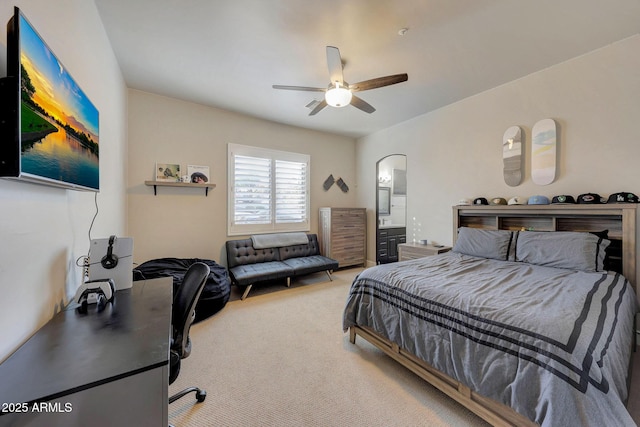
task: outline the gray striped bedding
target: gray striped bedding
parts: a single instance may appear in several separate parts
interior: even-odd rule
[[[540,266],[517,262],[493,260],[450,252],[445,254],[397,263],[380,265],[363,271],[353,281],[344,312],[343,325],[345,331],[352,325],[369,327],[448,375],[462,382],[478,393],[503,403],[542,426],[636,426],[625,408],[628,370],[632,347],[634,314],[638,311],[637,300],[632,288],[623,276],[615,273],[586,272]]]

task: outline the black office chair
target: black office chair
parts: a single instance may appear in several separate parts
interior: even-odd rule
[[[189,336],[189,330],[195,316],[195,307],[208,277],[210,270],[209,266],[200,262],[196,262],[190,266],[185,275],[182,282],[175,295],[173,300],[172,313],[172,337],[170,351],[170,371],[169,384],[173,383],[178,376],[180,369],[181,359],[188,357],[191,351],[191,342]],[[190,387],[177,393],[169,398],[169,404],[191,392],[195,392],[197,401],[202,403],[206,397],[206,391],[196,387]]]

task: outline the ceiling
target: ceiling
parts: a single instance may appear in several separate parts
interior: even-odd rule
[[[639,33],[640,29],[640,0],[329,0],[315,1],[293,0],[95,0],[99,12],[128,87],[236,112],[280,123],[353,137],[364,136]],[[312,117],[305,106],[314,99],[321,100],[324,93],[272,89],[273,84],[307,86],[325,88],[329,82],[326,54],[326,45],[338,46],[343,59],[345,81],[352,83],[393,74],[408,73],[408,82],[357,93],[378,110],[370,115],[352,106],[341,108],[328,107]],[[405,35],[398,34],[401,28],[409,28]]]

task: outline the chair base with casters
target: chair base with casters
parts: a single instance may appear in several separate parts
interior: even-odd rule
[[[197,262],[190,266],[185,275],[181,285],[178,289],[173,301],[172,316],[172,336],[170,348],[170,355],[169,384],[172,384],[176,379],[180,371],[181,360],[189,356],[191,351],[191,341],[189,337],[189,331],[195,317],[195,307],[205,285],[210,269],[205,263]],[[190,393],[195,392],[196,398],[198,403],[204,401],[206,397],[206,392],[198,387],[189,387],[170,397],[168,402],[170,404]]]
[[[205,400],[206,396],[206,391],[201,389],[197,387],[189,387],[175,394],[169,398],[169,404],[170,404],[188,394],[192,392],[195,392],[197,402],[201,403]]]
[[[206,397],[206,391],[197,387],[193,386],[185,389],[169,397],[168,403],[170,404],[190,393],[195,392],[197,402],[200,403],[204,401]],[[173,383],[178,376],[180,371],[180,357],[177,352],[172,350],[170,354],[170,367],[171,365],[169,384]],[[191,342],[189,337],[187,343],[185,347],[186,352],[190,353]]]

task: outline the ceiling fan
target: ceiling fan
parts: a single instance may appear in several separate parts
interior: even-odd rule
[[[330,76],[330,82],[327,88],[320,88],[300,86],[274,85],[272,87],[276,89],[318,92],[325,92],[325,98],[321,101],[314,100],[306,106],[313,109],[309,114],[311,116],[316,114],[327,106],[339,107],[343,107],[349,104],[367,113],[373,113],[376,109],[365,101],[353,94],[353,93],[387,86],[403,82],[408,80],[408,75],[405,73],[376,78],[353,84],[349,84],[343,80],[343,64],[338,47],[328,46],[326,48],[328,69]]]

